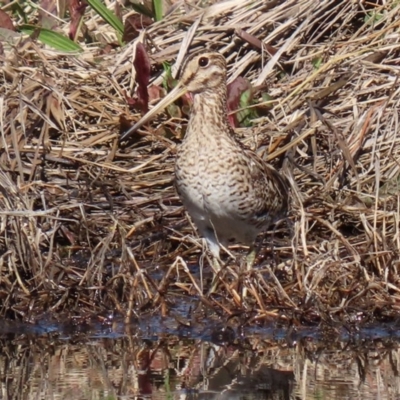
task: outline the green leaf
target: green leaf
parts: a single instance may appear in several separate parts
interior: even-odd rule
[[[312,59],[312,62],[314,69],[319,69],[322,64],[322,57],[317,57]]]
[[[241,94],[240,99],[240,107],[243,108],[244,108],[250,105],[251,104],[252,96],[251,98],[252,93],[251,89],[248,89]]]
[[[273,97],[268,94],[267,92],[263,92],[261,96],[263,101],[264,102],[268,102],[273,100]]]
[[[102,18],[111,26],[115,29],[120,36],[122,36],[124,31],[124,27],[123,24],[118,17],[105,6],[101,1],[97,0],[86,0],[90,7],[95,10],[96,13]]]
[[[172,78],[172,74],[171,65],[166,61],[165,61],[161,64],[163,64],[163,68],[165,72],[165,73],[163,81],[163,86],[166,91],[168,91],[170,88],[175,86],[176,84],[175,80]]]
[[[26,25],[19,26],[18,30],[27,35],[31,35],[38,32],[38,40],[44,44],[49,46],[57,50],[65,52],[82,52],[83,50],[79,45],[68,38],[61,34],[48,29],[42,28],[32,25],[24,24]]]
[[[154,9],[155,19],[156,21],[160,21],[163,17],[163,11],[162,0],[153,0],[153,5]]]
[[[375,11],[371,12],[368,12],[364,17],[364,22],[369,25],[373,25],[381,20],[384,16],[383,14]]]
[[[240,108],[242,108],[242,110],[237,113],[237,119],[240,124],[247,127],[252,125],[250,124],[252,124],[251,120],[258,117],[258,115],[257,111],[253,108],[245,108],[252,104],[252,89],[250,88],[241,94],[240,99]]]

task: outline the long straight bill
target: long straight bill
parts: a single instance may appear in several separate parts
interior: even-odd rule
[[[135,124],[126,131],[120,138],[120,142],[129,138],[132,134],[149,121],[156,115],[163,110],[177,99],[187,92],[187,89],[180,83],[174,88],[174,89],[146,114]]]

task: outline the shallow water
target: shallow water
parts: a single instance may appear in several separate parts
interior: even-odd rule
[[[228,327],[196,328],[180,326],[172,320],[156,318],[127,325],[115,319],[101,324],[62,325],[47,321],[34,325],[0,323],[0,399],[215,399],[400,399],[400,383],[398,373],[400,369],[399,332],[396,326],[372,326],[352,333],[342,328],[327,330],[298,328],[290,331],[275,327],[237,330]]]

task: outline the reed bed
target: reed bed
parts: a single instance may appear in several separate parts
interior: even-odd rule
[[[400,177],[399,91],[400,9],[399,1],[349,1],[277,0],[273,1],[231,1],[203,6],[178,2],[162,20],[151,24],[126,46],[109,48],[103,44],[116,39],[108,26],[89,10],[84,23],[98,42],[85,46],[83,54],[61,54],[30,38],[1,45],[0,102],[0,317],[34,321],[46,314],[80,320],[90,317],[108,318],[111,312],[124,315],[129,320],[147,313],[174,314],[181,325],[190,325],[204,316],[247,324],[263,324],[275,319],[287,324],[357,323],[397,319],[399,307],[400,227],[399,195]],[[213,49],[225,55],[229,65],[229,82],[242,75],[250,82],[257,105],[266,115],[252,120],[252,126],[235,130],[241,139],[283,172],[292,183],[290,216],[258,239],[260,250],[255,268],[249,273],[242,268],[244,251],[238,246],[231,249],[234,258],[224,255],[225,264],[215,293],[208,294],[212,276],[209,259],[172,186],[174,155],[186,125],[186,115],[161,115],[128,142],[119,144],[119,136],[141,115],[128,104],[136,89],[135,50],[139,42],[144,44],[152,64],[151,86],[163,84],[163,62],[171,63],[173,76],[190,50]],[[261,93],[268,91],[270,101],[262,104]],[[240,297],[244,287],[248,287],[245,301]]]

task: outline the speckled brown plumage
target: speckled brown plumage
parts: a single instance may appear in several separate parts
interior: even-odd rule
[[[212,52],[191,55],[184,63],[177,87],[165,98],[135,125],[124,134],[121,140],[126,138],[158,112],[184,93],[190,92],[194,100],[185,137],[178,150],[175,167],[175,184],[178,194],[201,234],[206,240],[213,255],[218,261],[220,254],[220,244],[225,246],[233,241],[249,245],[248,268],[252,265],[255,256],[254,243],[257,234],[285,215],[288,207],[288,188],[286,179],[253,152],[238,141],[228,122],[227,113],[226,61],[221,54]]]
[[[267,228],[286,213],[288,205],[288,188],[285,179],[274,169],[238,141],[228,122],[226,100],[227,93],[226,84],[226,63],[224,57],[218,53],[211,52],[190,56],[184,64],[180,78],[181,83],[193,96],[193,104],[185,137],[178,150],[175,167],[175,186],[180,197],[202,236],[206,238],[210,249],[214,256],[219,258],[220,243],[224,246],[233,241],[252,246],[258,233]]]

